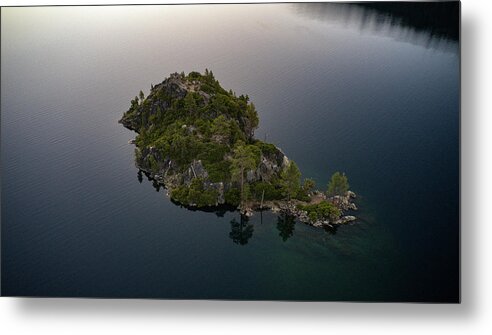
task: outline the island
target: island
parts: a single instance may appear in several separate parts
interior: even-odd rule
[[[297,218],[301,222],[318,227],[339,225],[356,220],[355,216],[346,214],[357,209],[354,200],[356,196],[349,188],[347,176],[339,171],[333,174],[325,192],[317,190],[314,180],[307,178],[301,180],[301,173],[295,162],[287,157],[279,147],[255,138],[253,133],[259,124],[258,113],[247,95],[237,95],[232,90],[226,91],[215,78],[212,72],[207,69],[203,72],[174,73],[159,84],[152,85],[147,98],[142,91],[131,102],[131,106],[119,121],[125,127],[139,134],[130,143],[135,145],[135,161],[137,168],[166,189],[172,201],[189,208],[204,209],[222,206],[230,206],[240,211],[242,215],[251,216],[256,210],[268,210]]]

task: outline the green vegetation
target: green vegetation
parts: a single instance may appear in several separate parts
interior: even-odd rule
[[[261,199],[262,195],[265,201],[274,200],[280,200],[284,198],[283,191],[282,187],[278,184],[280,183],[275,181],[265,182],[259,181],[251,184],[251,193],[255,199]]]
[[[158,85],[152,85],[147,98],[142,90],[130,103],[130,107],[120,121],[124,126],[137,132],[135,155],[137,166],[153,176],[158,175],[159,183],[165,182],[172,199],[182,204],[199,207],[214,206],[222,204],[245,207],[250,206],[251,202],[293,200],[309,203],[315,187],[313,179],[305,179],[301,186],[301,173],[295,162],[287,160],[284,154],[274,145],[254,138],[254,130],[259,126],[258,113],[246,94],[238,96],[231,90],[227,91],[221,87],[211,71],[205,70],[204,74],[196,72],[173,74]],[[326,201],[316,205],[308,205],[304,206],[310,217],[318,218],[334,217],[341,214],[335,206]],[[344,194],[348,189],[347,177],[337,172],[332,176],[328,189],[329,194]],[[291,219],[279,223],[286,240],[291,233],[292,224]]]
[[[295,197],[297,199],[306,202],[310,201],[310,194],[314,191],[315,185],[314,179],[306,178],[304,181],[302,186],[298,191]]]
[[[237,206],[239,205],[241,201],[241,197],[240,190],[236,188],[232,188],[225,192],[225,202],[233,206]]]
[[[327,194],[330,196],[341,195],[345,195],[349,189],[348,179],[345,175],[339,172],[335,172],[331,177],[330,181],[328,184],[327,190]]]
[[[186,204],[192,204],[198,207],[212,206],[216,205],[218,193],[215,189],[205,189],[203,185],[204,185],[203,180],[199,178],[194,178],[189,186],[181,185],[171,190],[171,197],[175,200],[181,203]]]
[[[290,161],[286,169],[283,170],[281,175],[284,194],[289,201],[297,194],[300,189],[300,180],[301,174],[295,162]]]
[[[271,156],[276,154],[278,153],[278,149],[275,145],[258,140],[254,140],[252,144],[259,148],[262,153],[267,156]]]
[[[252,145],[246,145],[239,141],[233,151],[233,155],[231,161],[231,169],[232,181],[236,182],[240,184],[240,199],[241,203],[247,199],[249,191],[249,187],[245,193],[245,173],[248,171],[255,170],[259,162],[261,151],[256,146]]]
[[[130,108],[124,115],[120,122],[139,133],[136,139],[136,146],[142,150],[152,147],[161,158],[167,158],[184,167],[196,159],[201,159],[213,181],[225,180],[230,179],[230,165],[224,161],[224,156],[231,151],[239,141],[249,144],[255,144],[260,150],[264,148],[267,154],[273,150],[271,145],[264,144],[253,140],[254,129],[258,126],[258,117],[254,105],[250,103],[248,96],[236,96],[232,91],[228,92],[221,87],[211,71],[206,70],[204,75],[197,72],[191,72],[187,76],[182,73],[173,75],[172,80],[188,86],[182,90],[170,90],[171,84],[154,85],[146,99],[142,91],[131,102]],[[140,162],[149,165],[150,161]]]
[[[341,214],[340,210],[333,204],[327,201],[323,201],[317,204],[301,205],[296,206],[300,209],[306,211],[310,220],[314,221],[326,219],[332,221],[337,219]]]
[[[211,71],[205,70],[204,75],[197,72],[174,74],[159,85],[151,85],[151,90],[147,98],[142,91],[131,101],[129,109],[120,121],[127,127],[137,131],[135,157],[139,167],[154,174],[166,171],[167,174],[183,175],[194,161],[200,161],[207,174],[191,180],[183,181],[176,180],[170,188],[171,197],[178,202],[199,206],[209,206],[216,203],[218,191],[203,188],[208,183],[222,183],[227,186],[224,191],[225,203],[237,206],[245,201],[264,196],[265,200],[282,198],[281,178],[277,173],[269,176],[269,180],[258,180],[248,181],[248,175],[257,169],[262,158],[266,157],[277,166],[282,163],[283,156],[275,145],[252,138],[259,121],[255,107],[246,95],[237,96],[233,91],[227,91],[222,88]],[[295,190],[287,192],[290,196],[294,195]]]
[[[310,178],[306,178],[304,181],[303,186],[302,188],[304,192],[309,193],[311,193],[314,189],[316,185],[314,180]]]

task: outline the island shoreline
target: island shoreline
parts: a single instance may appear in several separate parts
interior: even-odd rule
[[[317,227],[340,225],[357,220],[355,216],[344,214],[350,210],[358,210],[353,200],[357,197],[349,188],[348,180],[344,173],[336,172],[332,175],[326,192],[317,190],[313,179],[307,178],[301,179],[302,174],[294,161],[288,158],[281,149],[271,143],[264,142],[254,137],[254,131],[259,125],[258,114],[248,95],[237,95],[232,90],[226,91],[215,78],[212,72],[206,69],[204,75],[198,72],[174,73],[157,85],[152,85],[148,97],[141,91],[132,101],[129,109],[118,122],[138,134],[127,143],[135,145],[135,166],[156,184],[162,186],[171,200],[184,207],[212,211],[220,207],[239,210],[240,214],[250,218],[256,210],[266,210],[294,217],[303,223]]]
[[[256,213],[268,211],[274,214],[292,216],[300,222],[307,225],[319,228],[327,227],[331,228],[349,223],[353,223],[358,220],[356,216],[352,215],[341,215],[339,219],[334,221],[324,220],[319,220],[313,221],[308,218],[306,212],[297,208],[296,205],[303,204],[311,204],[314,202],[304,202],[297,200],[272,200],[264,201],[262,204],[257,201],[249,201],[243,207],[239,206],[238,207],[227,204],[220,204],[208,206],[198,206],[191,204],[185,204],[175,200],[171,196],[162,176],[153,173],[141,167],[136,164],[136,168],[147,177],[148,180],[154,182],[165,190],[166,197],[174,204],[192,211],[200,211],[214,213],[239,212],[241,216],[251,217]],[[352,200],[357,197],[356,193],[352,191],[348,191],[345,197],[340,197],[341,203],[346,205],[338,207],[344,211],[357,211],[358,209]],[[318,195],[322,195],[321,199],[333,201],[333,197],[326,197],[323,192],[317,190],[313,192]]]

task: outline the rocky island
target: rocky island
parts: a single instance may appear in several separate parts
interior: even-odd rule
[[[223,89],[210,70],[202,74],[197,72],[172,74],[161,83],[152,87],[147,98],[142,91],[131,101],[131,106],[119,121],[124,126],[139,133],[130,143],[135,144],[135,161],[138,168],[160,185],[164,186],[172,200],[186,207],[205,208],[229,205],[240,210],[241,214],[251,216],[255,210],[267,209],[296,217],[302,222],[315,226],[330,226],[355,221],[355,217],[345,213],[358,209],[353,202],[356,193],[349,191],[347,177],[339,172],[333,173],[326,192],[316,190],[313,179],[304,179],[301,183],[301,174],[295,162],[291,160],[276,146],[254,138],[254,132],[259,123],[257,111],[247,95],[237,96],[235,92]]]

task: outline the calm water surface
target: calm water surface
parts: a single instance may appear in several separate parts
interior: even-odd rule
[[[218,5],[214,6],[2,8],[1,18],[1,169],[2,295],[189,298],[404,301],[457,301],[459,284],[459,50],[456,40],[406,23],[389,15],[353,5]],[[313,177],[322,189],[334,171],[345,171],[358,198],[360,222],[329,232],[284,220],[266,211],[243,223],[236,212],[217,214],[187,210],[173,204],[144,177],[140,180],[133,162],[133,147],[126,142],[136,135],[116,123],[140,88],[147,94],[151,84],[160,82],[172,72],[200,70],[211,69],[224,87],[249,96],[258,109],[261,123],[256,136],[278,145],[298,164],[305,177]]]

